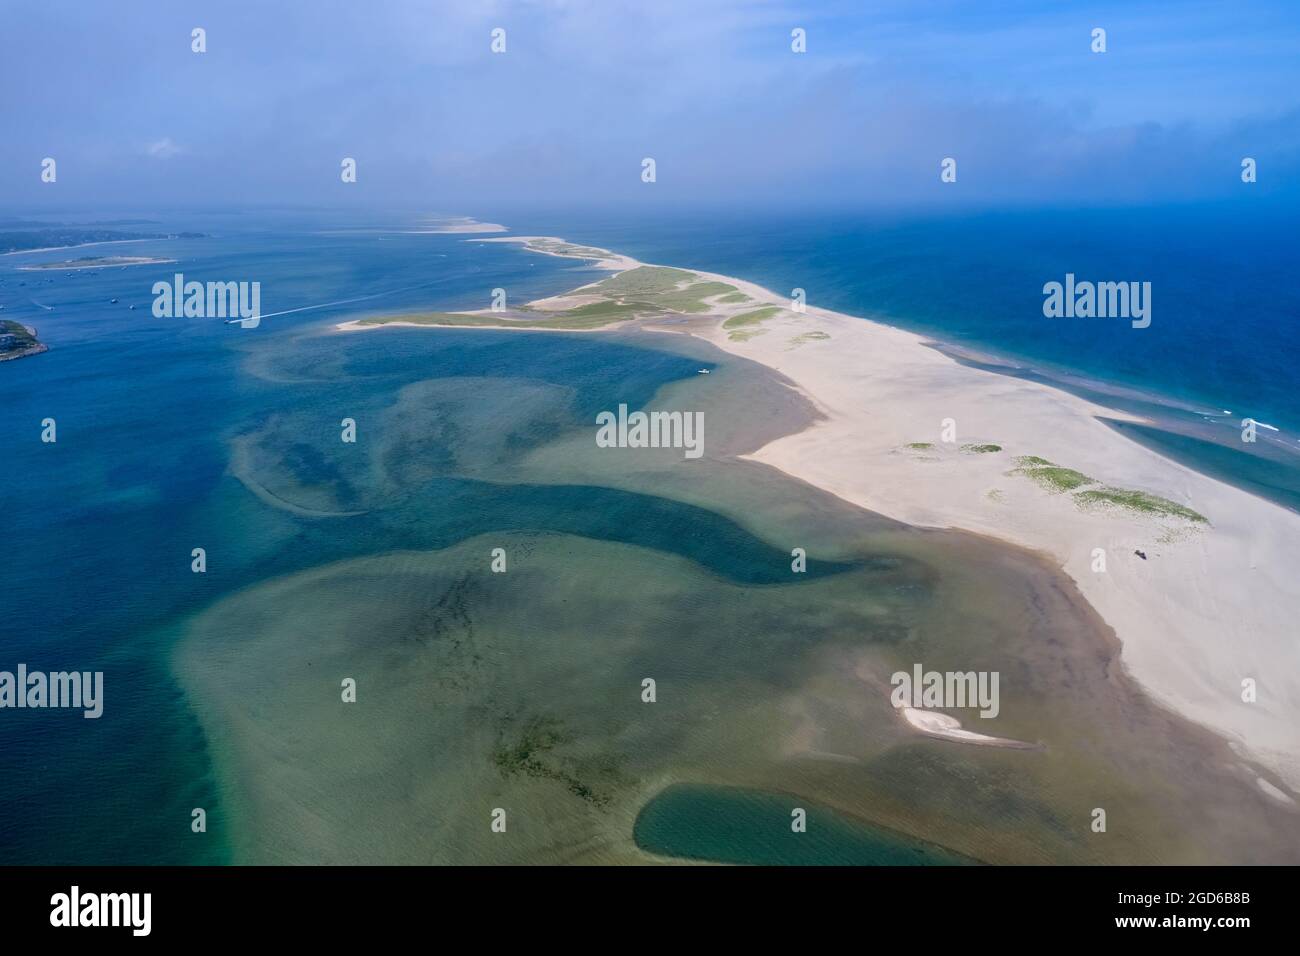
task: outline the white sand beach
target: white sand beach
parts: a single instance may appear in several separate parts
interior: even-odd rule
[[[959,720],[944,713],[904,706],[897,709],[904,721],[910,726],[926,735],[958,742],[984,746],[993,746],[1017,749],[1029,749],[1035,745],[1020,741],[988,735],[963,729]]]
[[[1217,731],[1283,777],[1293,789],[1300,784],[1300,515],[1168,460],[1113,431],[1095,416],[1129,417],[1047,386],[967,367],[924,345],[924,338],[885,325],[811,307],[802,316],[791,313],[765,323],[766,334],[738,343],[717,327],[707,337],[720,348],[765,364],[790,378],[827,416],[820,423],[768,445],[752,456],[856,504],[915,525],[966,529],[1046,552],[1064,568],[1123,643],[1122,662],[1144,687],[1167,706]],[[1208,518],[1209,526],[1149,516],[1111,507],[1083,508],[1068,494],[1048,490],[1024,476],[1009,476],[1013,457],[1032,454],[1112,485],[1149,492],[1187,506]],[[719,277],[757,299],[787,306],[788,301],[750,283]],[[996,454],[962,453],[962,444],[997,443],[1004,451]],[[830,336],[791,347],[791,339],[812,329]],[[942,421],[955,420],[956,442],[941,442]],[[1256,702],[1242,701],[1244,678],[1257,682]],[[1106,572],[1092,571],[1095,548],[1106,550]],[[909,443],[931,443],[933,449],[907,449]]]
[[[447,219],[433,218],[425,220],[429,226],[412,232],[431,234],[453,234],[494,233],[507,231],[506,227],[497,223],[481,222],[469,217],[454,217]]]
[[[925,338],[876,322],[810,306],[803,313],[790,312],[791,299],[735,278],[691,270],[700,278],[732,285],[755,301],[711,309],[712,316],[732,316],[769,303],[783,311],[738,330],[723,328],[721,318],[664,330],[701,336],[722,350],[770,366],[803,392],[825,416],[807,429],[774,441],[749,456],[861,507],[918,526],[965,529],[1045,553],[1064,569],[1122,642],[1122,662],[1132,676],[1163,705],[1226,736],[1240,755],[1254,759],[1294,792],[1300,790],[1300,515],[1177,464],[1115,432],[1096,418],[1133,419],[1051,387],[961,365],[925,343]],[[1108,501],[1109,488],[1158,496],[1205,517],[1205,522]],[[1058,487],[1025,473],[1023,456],[1033,456],[1092,480],[1078,488]],[[493,241],[527,242],[535,251],[566,255],[553,237],[512,237]],[[620,271],[642,264],[610,253],[600,266]],[[1243,701],[1243,681],[1255,681],[1257,700]],[[1101,492],[1101,502],[1075,498],[1074,492]],[[1096,549],[1104,550],[1105,571],[1098,570]]]

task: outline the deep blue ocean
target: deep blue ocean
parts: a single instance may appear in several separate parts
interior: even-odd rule
[[[978,364],[1067,388],[1105,405],[1154,417],[1162,428],[1122,427],[1123,432],[1170,457],[1300,512],[1300,285],[1297,281],[1297,209],[1246,198],[1235,202],[1152,208],[1046,209],[972,212],[826,211],[647,213],[633,221],[602,211],[566,216],[498,212],[517,232],[553,234],[625,252],[644,261],[696,268],[750,280],[782,294],[802,287],[810,304],[874,319],[931,336]],[[1068,272],[1079,280],[1151,283],[1152,320],[1146,329],[1117,318],[1045,318],[1043,284],[1064,281]],[[1242,442],[1242,420],[1254,419],[1256,442]]]
[[[189,807],[212,806],[214,831],[221,819],[203,739],[166,667],[175,623],[226,593],[274,575],[373,550],[443,546],[495,522],[534,527],[570,521],[565,530],[616,537],[618,527],[588,528],[556,494],[448,484],[447,509],[401,539],[364,524],[336,538],[285,527],[229,476],[228,438],[292,401],[336,419],[335,395],[312,385],[312,365],[336,360],[326,340],[302,334],[366,311],[481,308],[499,285],[517,301],[558,293],[598,277],[582,264],[448,235],[412,235],[404,215],[190,214],[153,215],[169,229],[207,232],[208,238],[146,242],[0,257],[0,316],[36,327],[49,353],[0,365],[0,582],[0,666],[111,671],[104,718],[88,722],[76,712],[0,712],[0,863],[219,862],[225,858],[221,841],[189,841]],[[1116,404],[1150,405],[1168,415],[1171,430],[1141,437],[1186,460],[1293,505],[1300,500],[1300,402],[1295,373],[1300,347],[1294,218],[1244,203],[1200,209],[1049,211],[948,216],[845,212],[681,215],[455,210],[506,224],[518,234],[549,234],[612,248],[644,260],[735,275],[783,292],[801,286],[813,304],[886,321],[1012,361],[1017,371],[1115,395]],[[370,388],[427,375],[521,375],[570,382],[595,394],[617,382],[624,397],[649,396],[661,383],[694,374],[695,362],[579,337],[459,332],[453,342],[410,329],[351,343],[347,400],[363,403]],[[153,318],[151,285],[179,271],[193,279],[261,281],[265,321],[256,331],[212,321]],[[1122,320],[1043,318],[1041,286],[1070,272],[1087,279],[1150,281],[1153,288],[1152,325],[1138,331]],[[17,267],[84,255],[159,256],[178,263],[72,272],[21,271]],[[1236,440],[1243,416],[1276,426],[1256,448]],[[759,544],[726,537],[727,546],[695,558],[717,566]],[[196,540],[209,545],[210,571],[192,575],[189,554]],[[57,420],[58,442],[39,441],[45,418]],[[627,495],[600,513],[643,505]],[[660,522],[670,540],[675,511]]]
[[[1300,431],[1300,398],[1295,370],[1300,357],[1300,285],[1297,281],[1297,209],[1244,202],[1191,207],[910,214],[880,212],[754,213],[720,212],[708,218],[651,214],[634,222],[594,214],[566,222],[515,215],[509,223],[520,231],[558,229],[567,237],[613,248],[644,260],[734,275],[780,292],[803,287],[811,304],[866,316],[1029,363],[1047,371],[1072,372],[1179,400],[1216,414],[1226,409],[1237,415],[1288,428],[1293,446]],[[1094,281],[1148,281],[1153,287],[1153,322],[1144,330],[1115,319],[1046,319],[1042,312],[1044,282],[1063,280],[1067,272]]]

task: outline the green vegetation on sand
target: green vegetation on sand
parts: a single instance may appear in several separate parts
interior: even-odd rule
[[[1073,492],[1072,497],[1078,507],[1085,508],[1097,506],[1119,508],[1134,514],[1164,518],[1177,518],[1200,524],[1208,524],[1208,519],[1194,510],[1164,498],[1143,491],[1106,486],[1076,490],[1084,486],[1098,484],[1095,480],[1077,471],[1059,466],[1038,456],[1021,456],[1014,459],[1018,467],[1007,474],[1027,476],[1051,492]]]
[[[399,323],[455,327],[591,330],[646,314],[657,314],[659,310],[643,303],[595,302],[569,310],[551,313],[539,311],[524,311],[521,318],[513,318],[505,314],[479,314],[435,312],[368,317],[357,321],[361,325],[383,325]]]
[[[1097,505],[1112,506],[1139,513],[1163,517],[1176,517],[1199,523],[1209,523],[1205,517],[1191,509],[1161,497],[1135,490],[1128,490],[1110,487],[1077,492],[1074,496],[1075,500],[1082,505]]]
[[[640,295],[655,294],[676,291],[680,283],[691,281],[697,278],[695,274],[688,271],[668,267],[648,266],[639,266],[578,290],[582,294],[596,294],[609,296]]]
[[[1049,491],[1058,492],[1072,491],[1085,485],[1094,484],[1095,480],[1075,470],[1063,467],[1036,456],[1022,456],[1014,459],[1018,467],[1012,470],[1009,474],[1027,477]]]
[[[758,324],[772,317],[781,311],[780,307],[772,306],[768,306],[732,316],[723,323],[723,329],[733,329]]]
[[[824,332],[815,330],[803,333],[794,337],[790,341],[791,348],[795,348],[812,341],[826,340],[832,337]]]
[[[705,313],[711,308],[706,300],[736,292],[734,286],[714,281],[693,281],[698,277],[693,273],[668,267],[640,266],[574,291],[575,296],[599,297],[603,299],[560,311],[546,311],[527,307],[500,314],[435,312],[370,317],[359,320],[360,325],[381,325],[399,323],[460,327],[590,330],[638,318],[676,313]]]
[[[586,246],[550,239],[531,240],[525,244],[527,248],[546,253],[562,256],[597,259],[604,259],[612,257],[607,251],[594,247]]]
[[[704,300],[734,292],[734,287],[724,283],[710,281],[694,283],[683,289],[660,293],[653,298],[657,305],[669,310],[690,313],[701,313],[709,311],[710,305]]]
[[[619,299],[630,296],[648,300],[662,310],[683,313],[703,313],[709,311],[710,305],[706,300],[737,293],[735,287],[722,282],[712,281],[693,281],[699,278],[693,273],[668,267],[640,266],[578,290],[583,295],[599,295]]]

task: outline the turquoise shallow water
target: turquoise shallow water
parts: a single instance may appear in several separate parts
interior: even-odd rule
[[[854,819],[829,808],[809,804],[806,800],[739,788],[682,784],[670,787],[650,800],[637,818],[634,834],[638,847],[652,854],[713,862],[762,865],[967,865],[974,862],[944,849]],[[795,809],[804,809],[806,829],[797,833],[793,827]]]
[[[484,382],[550,381],[567,389],[569,419],[618,399],[642,403],[664,382],[696,373],[697,364],[682,357],[575,337],[462,333],[435,337],[419,330],[324,338],[316,330],[353,313],[349,306],[282,316],[250,331],[206,320],[156,320],[149,313],[151,283],[179,271],[198,279],[262,281],[264,312],[291,309],[386,289],[424,288],[384,297],[388,308],[454,304],[472,308],[498,284],[532,298],[588,281],[589,271],[573,263],[443,236],[322,235],[282,226],[186,242],[139,243],[132,254],[176,256],[176,265],[47,274],[17,271],[20,263],[68,258],[67,252],[8,258],[0,267],[5,315],[37,326],[50,352],[4,366],[0,381],[0,480],[7,489],[0,568],[7,595],[0,639],[6,668],[104,670],[105,714],[92,722],[73,712],[6,710],[0,723],[0,858],[9,863],[216,862],[227,858],[205,740],[165,662],[178,623],[217,597],[266,578],[333,560],[399,548],[435,548],[491,529],[550,529],[645,543],[688,555],[720,573],[759,583],[781,557],[731,523],[702,510],[612,490],[500,484],[435,474],[383,492],[382,506],[346,523],[302,520],[258,501],[231,473],[231,438],[262,433],[275,420],[294,440],[284,452],[297,480],[362,495],[365,480],[315,451],[322,433],[336,438],[339,418],[383,408],[408,383],[439,377],[471,396]],[[519,418],[516,450],[551,437],[553,423]],[[190,839],[189,820],[193,806],[210,807],[210,840]],[[190,573],[190,551],[197,545],[208,549],[208,572]],[[40,421],[49,416],[58,422],[58,443],[40,443]]]
[[[713,512],[648,495],[584,485],[548,486],[503,482],[495,460],[473,477],[439,464],[448,449],[478,450],[473,434],[443,433],[417,456],[396,448],[382,461],[388,484],[376,484],[367,462],[335,455],[338,421],[350,414],[366,427],[394,406],[405,387],[432,379],[444,384],[440,402],[477,401],[492,382],[495,422],[510,429],[508,454],[520,454],[600,409],[644,402],[663,384],[695,376],[699,360],[595,336],[394,330],[341,337],[317,333],[360,307],[344,305],[287,314],[248,331],[210,321],[152,318],[150,285],[181,270],[188,278],[263,282],[263,311],[275,312],[374,294],[376,310],[478,308],[498,285],[525,299],[565,291],[597,276],[581,264],[448,237],[323,230],[325,223],[223,219],[167,224],[214,233],[210,239],[143,243],[109,250],[177,258],[177,264],[50,274],[18,271],[19,264],[72,258],[95,249],[0,259],[0,299],[5,316],[37,326],[51,352],[0,366],[0,480],[8,493],[1,524],[0,575],[7,593],[0,628],[0,666],[105,671],[105,717],[89,722],[76,713],[6,711],[0,719],[0,863],[222,863],[230,858],[207,743],[165,660],[182,623],[221,597],[270,578],[337,560],[401,549],[437,549],[488,531],[550,530],[639,545],[687,557],[722,578],[751,586],[775,582],[788,555]],[[531,226],[661,261],[729,272],[779,287],[816,260],[824,303],[850,311],[905,310],[907,289],[924,289],[923,255],[871,259],[836,232],[819,247],[811,227],[751,230],[723,222],[716,245],[689,245],[681,225],[646,223],[634,229],[553,220]],[[720,807],[718,795],[693,792],[661,805],[641,823],[656,844],[687,855],[768,863],[767,850],[708,830]],[[835,833],[833,848],[813,839],[771,851],[792,861],[908,861],[920,851],[810,807],[817,833]],[[260,501],[236,475],[231,449],[241,439],[282,453],[283,468],[260,462],[253,475],[289,495],[300,491],[362,514],[343,523],[305,519]],[[778,798],[731,795],[721,802],[756,827]],[[1290,339],[1263,366],[1228,381],[1275,381]],[[209,839],[193,840],[188,823],[193,806],[209,807]],[[1279,392],[1248,385],[1260,406],[1290,414]],[[199,544],[208,550],[208,573],[190,573],[190,550]],[[40,421],[58,421],[58,443],[40,443]],[[813,562],[808,579],[837,572],[836,565]],[[1268,484],[1293,489],[1289,476],[1267,475]],[[859,273],[869,261],[874,278],[864,287]],[[934,312],[916,321],[941,326]],[[980,341],[1001,339],[993,325]]]

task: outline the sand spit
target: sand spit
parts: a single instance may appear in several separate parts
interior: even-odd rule
[[[962,365],[928,345],[924,337],[868,319],[795,303],[758,284],[692,269],[692,282],[723,282],[741,297],[713,296],[707,314],[672,323],[659,318],[641,322],[647,328],[697,336],[728,352],[761,363],[786,376],[824,417],[802,431],[779,438],[749,456],[870,511],[917,526],[964,529],[1045,553],[1062,567],[1123,643],[1122,663],[1157,701],[1225,736],[1237,750],[1274,770],[1292,789],[1300,789],[1300,652],[1294,623],[1300,611],[1300,515],[1171,461],[1115,432],[1099,419],[1140,420],[1051,387]],[[647,265],[629,257],[553,237],[519,237],[478,241],[518,242],[539,253],[584,259],[619,273]],[[382,328],[344,323],[337,328]]]

